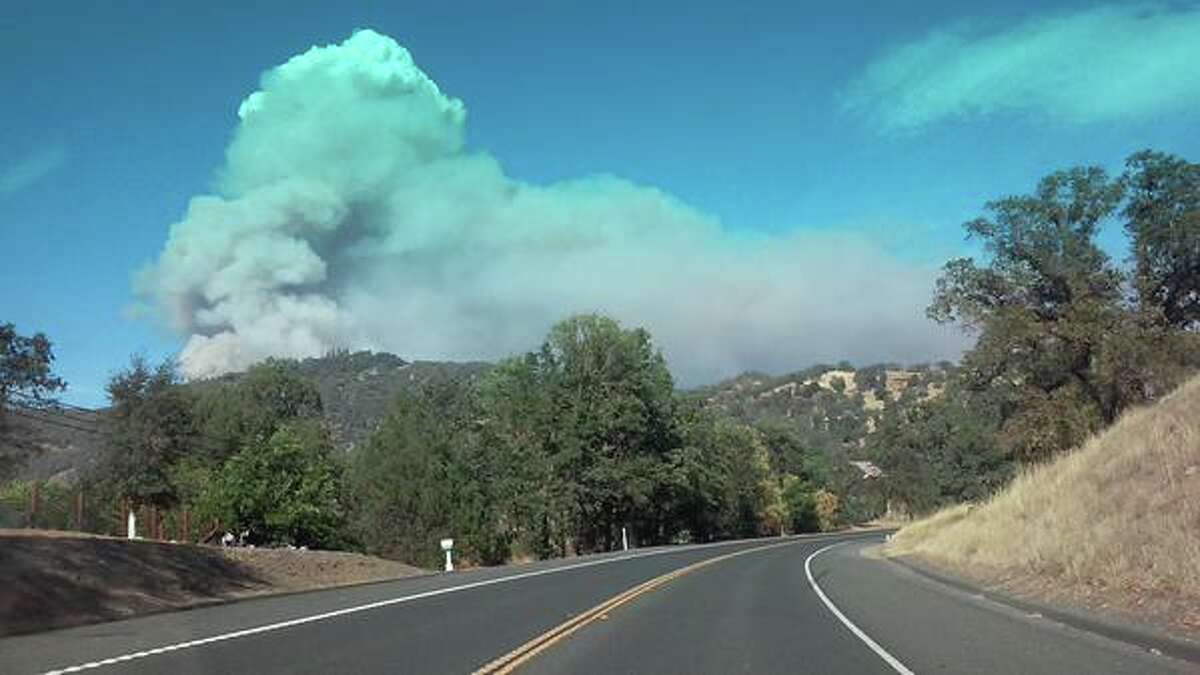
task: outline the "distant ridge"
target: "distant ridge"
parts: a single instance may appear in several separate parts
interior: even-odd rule
[[[750,371],[714,384],[682,392],[700,398],[745,422],[761,427],[774,425],[792,429],[813,448],[842,449],[851,454],[862,447],[888,405],[906,405],[939,394],[954,366],[948,363],[905,367],[887,363],[859,368],[845,364],[821,365],[779,376]],[[474,384],[484,377],[494,365],[484,362],[409,361],[388,352],[338,351],[319,357],[281,361],[316,384],[321,395],[326,421],[338,447],[347,451],[371,435],[384,418],[397,394],[439,376]],[[23,433],[37,437],[42,450],[17,475],[24,479],[73,481],[81,469],[95,463],[101,451],[99,432],[105,411],[67,408],[38,411],[17,419]],[[233,373],[184,385],[201,388],[209,383],[236,381],[243,373]],[[13,451],[0,445],[0,453]]]

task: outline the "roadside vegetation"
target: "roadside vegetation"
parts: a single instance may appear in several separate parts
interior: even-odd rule
[[[79,480],[92,502],[188,513],[198,535],[213,526],[244,536],[246,543],[362,550],[428,566],[439,563],[438,539],[453,536],[459,560],[481,564],[609,550],[622,546],[688,542],[834,528],[845,523],[836,495],[824,488],[823,476],[789,450],[796,472],[778,472],[778,440],[709,407],[699,398],[676,390],[665,361],[645,330],[624,328],[606,316],[582,315],[560,322],[539,349],[501,361],[477,379],[438,373],[397,394],[376,430],[347,452],[337,449],[323,416],[323,402],[315,383],[299,374],[297,362],[268,360],[238,377],[183,384],[172,362],[152,364],[137,356],[108,383],[110,404],[100,428],[105,454]],[[30,484],[14,481],[5,492],[17,506],[28,497]],[[43,502],[65,502],[61,486],[42,489]]]

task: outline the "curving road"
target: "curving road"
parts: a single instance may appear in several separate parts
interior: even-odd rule
[[[88,672],[93,673],[470,673],[509,653],[526,673],[1083,673],[1197,672],[1199,667],[1078,631],[945,587],[871,554],[878,532],[735,542],[697,547],[664,548],[418,578],[357,587],[276,597],[0,640],[0,673]],[[622,605],[588,611],[642,584],[687,568],[687,573],[625,597]],[[520,647],[566,623],[573,628],[525,653]]]

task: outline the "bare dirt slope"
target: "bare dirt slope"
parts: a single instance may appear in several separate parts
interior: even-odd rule
[[[0,529],[0,636],[122,618],[150,612],[184,608],[252,596],[398,578],[423,573],[420,569],[396,562],[353,553],[275,549],[227,549],[194,545],[128,540],[74,533]]]
[[[1195,378],[1153,406],[1131,411],[1113,426],[1068,455],[1024,474],[985,504],[952,507],[900,530],[889,547],[889,554],[904,555],[977,580],[996,583],[1009,590],[1155,624],[1191,636],[1200,635],[1200,477],[1200,378]]]

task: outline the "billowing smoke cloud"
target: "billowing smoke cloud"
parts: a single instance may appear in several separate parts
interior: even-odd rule
[[[180,359],[188,376],[199,377],[240,369],[267,356],[316,356],[333,347],[385,349],[412,358],[490,358],[534,348],[553,322],[572,313],[598,311],[651,330],[684,383],[695,383],[746,368],[791,369],[819,360],[911,360],[956,355],[961,338],[929,326],[920,312],[930,293],[932,272],[895,261],[864,238],[813,233],[752,237],[726,233],[715,220],[658,190],[611,177],[595,177],[537,186],[508,178],[494,157],[465,149],[465,107],[441,92],[394,40],[362,30],[340,45],[315,48],[264,74],[261,85],[239,108],[240,121],[218,179],[218,195],[194,197],[183,220],[173,225],[162,257],[139,278],[138,291],[158,307],[172,328],[188,338]]]

